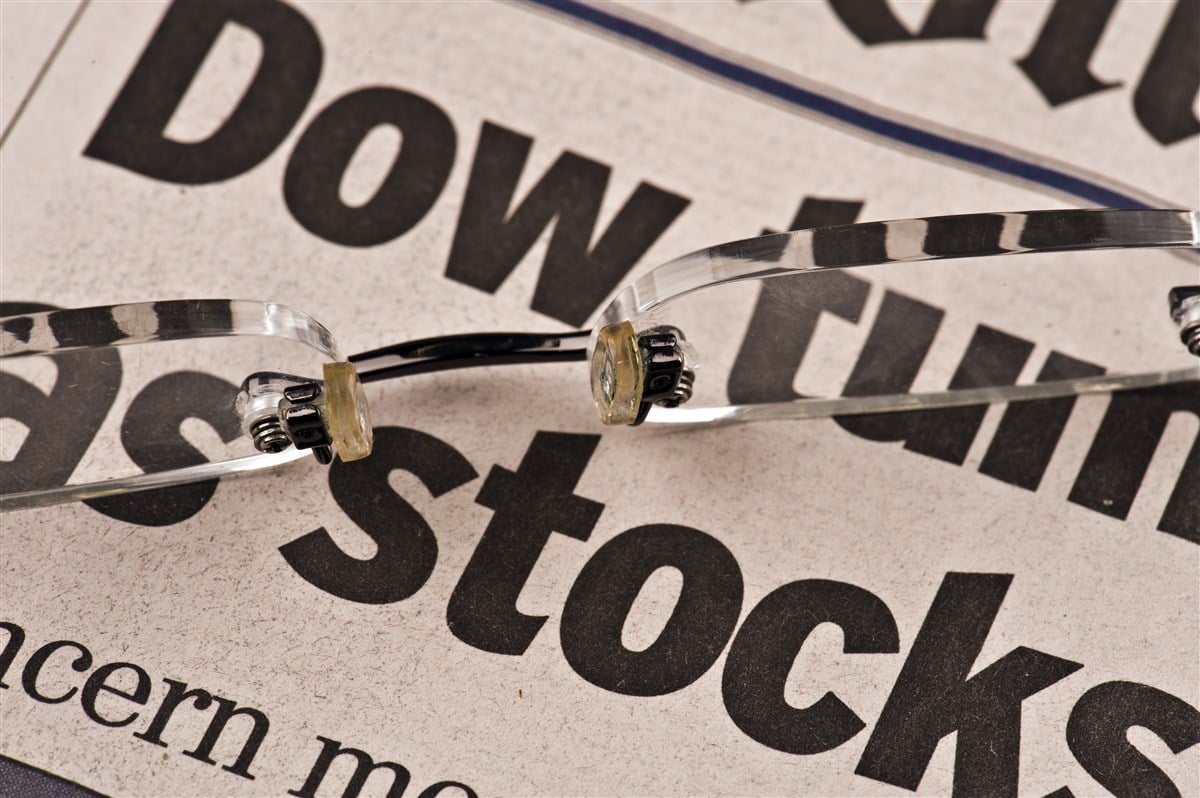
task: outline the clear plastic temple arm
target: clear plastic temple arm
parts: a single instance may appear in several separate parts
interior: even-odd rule
[[[791,402],[688,408],[652,408],[645,422],[663,425],[714,425],[756,421],[827,418],[834,416],[958,407],[982,404],[1046,399],[1152,387],[1200,379],[1200,365],[1193,368],[1136,374],[1119,374],[1016,386],[1000,386],[908,394],[891,394],[857,397],[802,399]]]
[[[27,357],[115,347],[162,346],[156,342],[195,342],[205,339],[235,339],[253,350],[261,342],[277,342],[294,346],[315,364],[344,360],[330,331],[306,313],[282,304],[240,300],[204,299],[138,303],[39,312],[0,319],[0,362],[14,363]],[[69,500],[84,500],[253,472],[306,458],[312,453],[298,448],[267,454],[248,452],[224,460],[142,473],[110,473],[107,478],[72,482],[64,485],[43,485],[0,494],[0,511],[50,505]],[[255,364],[258,369],[283,368],[281,364],[270,360]],[[171,364],[173,368],[189,368],[187,358]],[[239,381],[251,372],[225,375]],[[115,448],[120,445],[115,438],[107,443]],[[228,411],[231,416],[236,411],[231,400]]]
[[[233,336],[267,336],[292,340],[310,347],[334,361],[343,359],[330,332],[308,314],[287,305],[246,300],[202,299],[134,303],[42,312],[3,319],[0,323],[0,358],[165,341]]]
[[[95,482],[22,492],[0,496],[0,511],[49,506],[68,501],[83,501],[225,477],[239,476],[297,461],[309,457],[311,452],[293,448],[277,454],[256,454],[222,462],[206,463],[165,472],[147,473]]]
[[[622,291],[601,315],[595,330],[629,321],[637,332],[670,319],[669,303],[688,294],[734,282],[852,267],[944,259],[987,257],[1027,253],[1114,249],[1200,247],[1200,215],[1195,211],[1157,210],[1068,210],[960,215],[857,224],[796,231],[723,244],[663,264]],[[653,407],[645,421],[662,424],[713,424],[758,420],[808,418],[960,406],[983,403],[1045,398],[1154,386],[1200,378],[1200,367],[1133,374],[1117,374],[1048,383],[923,393],[831,398],[720,407]]]

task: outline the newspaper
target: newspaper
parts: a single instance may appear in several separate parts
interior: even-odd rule
[[[937,795],[1200,795],[1200,396],[1196,385],[1030,406],[1022,417],[1001,405],[929,417],[779,422],[674,433],[601,428],[592,409],[585,363],[450,372],[369,386],[377,451],[361,464],[303,462],[257,476],[0,516],[0,793],[32,796]],[[957,213],[1069,207],[1200,207],[1198,8],[1191,0],[660,2],[31,2],[4,1],[2,13],[2,296],[5,312],[203,297],[255,298],[303,308],[332,330],[347,353],[450,332],[587,328],[623,283],[693,249],[770,230]],[[887,343],[904,352],[921,318],[949,342],[929,355],[952,371],[974,344],[1032,374],[1051,360],[1137,369],[1150,336],[1171,335],[1164,290],[1200,280],[1187,252],[1134,271],[1118,257],[1093,272],[1015,258],[947,285],[955,269],[915,271],[901,288],[866,275],[820,311],[819,333],[840,342],[846,369],[872,345],[871,329],[894,310],[905,333]],[[801,362],[765,351],[766,370],[728,390],[805,388]],[[755,311],[752,298],[707,318],[734,352]],[[1051,351],[1044,334],[1049,318],[1087,318],[1077,350]],[[47,451],[68,447],[82,409],[47,409]],[[111,426],[125,407],[98,413]]]

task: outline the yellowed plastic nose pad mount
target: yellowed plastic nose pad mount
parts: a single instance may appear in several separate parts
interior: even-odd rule
[[[321,363],[323,380],[313,381],[276,372],[258,372],[245,381],[238,403],[238,410],[243,420],[243,427],[252,439],[257,450],[266,453],[279,453],[294,446],[297,450],[309,450],[320,464],[330,464],[335,454],[345,463],[364,458],[372,451],[373,433],[366,399],[359,376],[353,364],[343,361]]]
[[[690,356],[685,355],[686,343],[682,331],[672,326],[655,326],[639,334],[628,320],[603,327],[598,331],[591,361],[591,381],[595,405],[603,423],[607,425],[637,425],[643,422],[653,406],[676,407],[690,399],[695,375],[688,362]]]
[[[366,396],[354,365],[348,362],[323,363],[323,374],[325,398],[325,421],[337,455],[345,463],[365,458],[371,453],[373,446],[373,433]]]
[[[636,422],[640,409],[644,387],[645,370],[636,332],[629,320],[603,327],[598,332],[591,360],[590,377],[594,403],[601,420],[606,425],[631,425]]]

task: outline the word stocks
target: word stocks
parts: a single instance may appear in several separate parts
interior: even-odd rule
[[[570,587],[559,617],[559,644],[567,664],[585,681],[613,693],[650,698],[685,689],[709,671],[725,652],[721,685],[723,709],[744,734],[767,747],[798,756],[815,756],[841,746],[866,728],[866,722],[832,690],[807,708],[788,704],[784,688],[811,633],[824,623],[841,629],[845,655],[888,656],[900,653],[900,632],[891,610],[877,594],[849,582],[805,578],[774,588],[742,617],[744,581],[736,556],[716,537],[686,525],[655,523],[624,530],[593,551]],[[1021,645],[986,665],[976,663],[1014,577],[1006,573],[947,573],[933,598],[855,768],[856,775],[908,789],[917,789],[942,738],[955,733],[954,795],[1018,795],[1023,700],[1083,669],[1083,664]],[[520,612],[518,600],[553,533],[587,542],[606,506],[574,492],[601,437],[539,431],[515,471],[493,465],[474,500],[493,513],[447,602],[446,622],[451,634],[470,646],[499,655],[520,656],[528,650],[549,617]],[[350,602],[379,605],[401,602],[423,589],[439,556],[437,536],[420,512],[388,485],[389,475],[398,468],[413,474],[436,500],[479,476],[464,456],[442,440],[411,428],[381,427],[371,458],[349,465],[333,462],[328,483],[339,507],[376,545],[376,554],[367,560],[344,553],[323,526],[281,545],[280,553],[296,574],[321,591]],[[1109,681],[1089,686],[1074,703],[1065,730],[1066,744],[1083,769],[1115,795],[1179,795],[1169,776],[1126,738],[1131,726],[1147,728],[1177,754],[1200,742],[1200,710],[1159,688],[1131,681]],[[661,631],[647,647],[631,651],[621,636],[638,597],[653,574],[667,567],[682,575],[678,598]],[[165,503],[201,487],[186,486],[143,498],[149,504]],[[177,704],[186,688],[169,682]],[[0,677],[15,653],[0,656]],[[1073,795],[1065,786],[1055,798]]]
[[[800,710],[785,702],[784,685],[809,634],[828,622],[842,629],[846,654],[897,654],[900,636],[893,615],[880,597],[856,585],[823,579],[798,580],[776,588],[751,609],[738,629],[743,593],[742,572],[733,554],[715,536],[677,524],[651,524],[624,531],[600,546],[580,570],[561,610],[560,643],[565,659],[580,677],[609,692],[652,697],[683,689],[708,672],[728,645],[722,681],[723,703],[730,718],[746,735],[775,750],[811,756],[841,746],[865,727],[864,721],[833,693]],[[861,776],[916,790],[940,739],[957,731],[954,794],[1017,795],[1022,701],[1084,667],[1079,663],[1021,646],[982,669],[974,664],[1013,578],[1004,574],[948,573],[935,596],[855,770]],[[520,613],[515,604],[552,533],[587,541],[605,505],[574,493],[600,436],[538,432],[515,472],[494,465],[474,500],[494,512],[447,603],[447,626],[461,641],[485,651],[513,656],[524,654],[548,618]],[[432,572],[438,552],[435,534],[415,508],[388,487],[388,475],[397,468],[414,474],[435,499],[476,478],[476,472],[457,450],[433,436],[411,429],[385,427],[377,433],[378,452],[360,463],[332,465],[329,484],[340,508],[377,544],[377,554],[367,562],[345,554],[322,527],[281,546],[282,556],[300,576],[321,590],[349,601],[376,605],[401,601],[419,591]],[[1131,682],[1109,682],[1092,687],[1078,699],[1067,726],[1067,744],[1085,770],[1116,794],[1177,794],[1168,778],[1124,737],[1130,725],[1149,727],[1177,753],[1200,742],[1200,711],[1162,690]],[[634,652],[621,641],[632,606],[651,575],[663,568],[675,568],[683,577],[678,599],[662,631],[648,647]]]

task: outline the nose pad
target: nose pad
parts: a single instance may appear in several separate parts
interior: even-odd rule
[[[373,449],[373,433],[366,396],[354,365],[348,362],[335,362],[323,364],[324,389],[326,400],[325,420],[337,454],[343,462],[349,462],[367,457]]]

